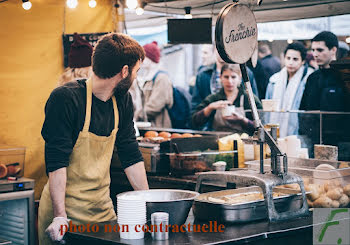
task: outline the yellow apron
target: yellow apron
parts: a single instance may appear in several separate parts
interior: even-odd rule
[[[87,87],[86,115],[83,129],[79,135],[70,158],[70,162],[67,168],[67,176],[65,200],[65,205],[67,217],[72,220],[73,224],[81,224],[101,222],[117,219],[110,195],[110,165],[118,127],[119,119],[119,115],[116,100],[114,96],[112,97],[115,123],[114,128],[110,136],[98,136],[89,132],[90,121],[91,117],[92,93],[92,83],[90,79],[86,81]],[[53,217],[52,203],[49,190],[49,183],[48,181],[43,190],[40,201],[39,209],[38,226],[39,244],[42,245],[54,244],[49,237],[45,233],[45,229],[51,224]]]

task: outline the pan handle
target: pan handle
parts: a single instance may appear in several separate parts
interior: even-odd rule
[[[226,183],[231,182],[236,182],[237,179],[236,178],[233,174],[232,176],[232,171],[240,171],[245,169],[236,169],[234,170],[226,171],[218,172],[220,171],[204,172],[196,174],[198,175],[198,176],[195,189],[196,192],[200,193],[201,186],[203,181],[205,180],[220,181],[225,181]]]

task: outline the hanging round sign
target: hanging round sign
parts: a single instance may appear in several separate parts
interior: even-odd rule
[[[257,25],[255,17],[252,11],[245,5],[235,3],[231,4],[228,4],[222,8],[217,19],[215,32],[216,46],[218,52],[223,60],[228,63],[235,63],[242,64],[247,62],[252,56],[257,45]]]

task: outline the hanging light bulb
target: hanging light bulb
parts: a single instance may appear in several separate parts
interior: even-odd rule
[[[137,0],[126,0],[126,4],[128,8],[132,10],[137,9],[135,8],[139,5],[138,4]]]
[[[28,0],[22,0],[23,3],[22,4],[23,9],[27,10],[31,9],[32,5],[32,3]]]
[[[269,42],[273,42],[274,40],[271,38],[268,39]]]
[[[94,0],[90,0],[89,3],[88,2],[90,8],[95,8],[97,4],[98,3]]]
[[[345,41],[347,42],[345,43],[350,43],[350,36],[348,37],[347,37]]]
[[[67,0],[66,5],[67,3],[67,7],[73,9],[77,7],[78,3],[78,1],[76,0]]]
[[[192,7],[187,7],[183,8],[185,9],[185,19],[192,19],[191,8]]]
[[[293,40],[292,39],[288,39],[287,42],[288,44],[292,44],[293,42]]]
[[[147,3],[145,2],[140,2],[139,6],[137,7],[135,12],[136,12],[137,15],[142,15],[144,13],[144,9]]]
[[[137,15],[142,15],[144,13],[144,9],[140,7],[137,7],[135,12],[136,12]]]

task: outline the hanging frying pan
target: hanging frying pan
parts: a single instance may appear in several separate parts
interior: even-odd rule
[[[235,3],[231,3],[222,8],[217,19],[215,32],[216,46],[218,52],[223,60],[228,63],[233,63],[244,64],[251,58],[257,45],[257,25],[255,17],[252,11],[245,5]]]

